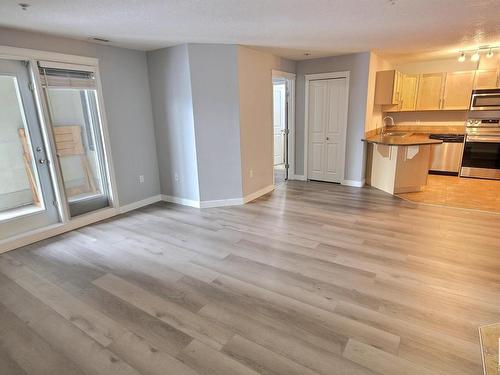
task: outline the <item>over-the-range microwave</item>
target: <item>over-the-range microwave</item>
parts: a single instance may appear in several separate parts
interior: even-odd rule
[[[500,111],[500,89],[489,89],[473,90],[471,98],[470,109],[472,111],[483,111],[487,110],[492,111]]]

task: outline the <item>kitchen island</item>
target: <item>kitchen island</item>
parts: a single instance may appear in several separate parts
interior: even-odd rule
[[[426,184],[428,173],[430,158],[430,145],[443,143],[441,140],[429,139],[428,135],[399,132],[393,132],[369,137],[362,140],[372,145],[368,164],[368,176],[370,185],[386,192],[393,194],[421,191]]]

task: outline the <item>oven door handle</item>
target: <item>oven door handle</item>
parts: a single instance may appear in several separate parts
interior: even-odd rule
[[[500,143],[500,136],[467,136],[466,141],[467,142],[474,142],[493,143]]]

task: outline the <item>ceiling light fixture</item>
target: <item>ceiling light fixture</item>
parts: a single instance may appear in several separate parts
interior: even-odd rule
[[[477,51],[473,54],[472,53],[471,60],[471,61],[475,61],[473,62],[479,61],[480,57],[479,50],[475,50]]]
[[[495,50],[500,50],[500,45],[485,45],[477,47],[475,49],[463,50],[459,51],[459,55],[458,60],[459,62],[463,62],[466,60],[466,56],[470,54],[471,58],[471,61],[476,62],[480,60],[482,54],[484,53],[487,58],[491,58],[494,56]]]

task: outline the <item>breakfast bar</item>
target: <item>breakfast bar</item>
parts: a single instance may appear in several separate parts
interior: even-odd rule
[[[430,157],[430,145],[443,143],[441,140],[429,139],[428,135],[399,132],[380,134],[362,140],[372,145],[368,164],[370,169],[367,174],[369,175],[371,185],[390,194],[394,194],[421,191],[426,184],[428,173]]]

